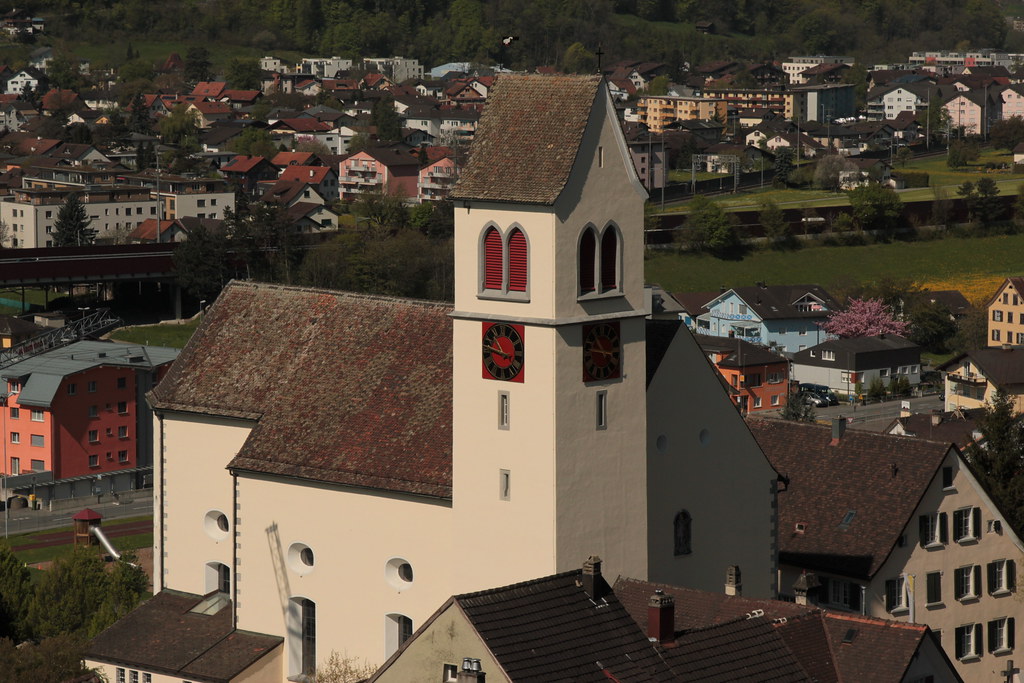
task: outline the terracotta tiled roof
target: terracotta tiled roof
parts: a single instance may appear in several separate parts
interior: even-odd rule
[[[219,97],[235,102],[255,102],[262,94],[260,90],[233,90],[229,89],[223,91]]]
[[[156,408],[252,418],[258,421],[230,468],[443,498],[451,497],[452,366],[450,305],[309,289],[233,282],[222,293],[179,358],[151,396]]]
[[[896,681],[906,679],[907,670],[925,638],[934,638],[927,626],[879,619],[852,614],[828,612],[822,620],[842,681]],[[943,652],[937,642],[935,647],[939,654]],[[790,628],[787,624],[783,632]]]
[[[85,654],[87,658],[165,674],[171,677],[228,683],[284,642],[280,637],[232,629],[230,602],[213,615],[190,612],[204,597],[165,589],[95,637],[87,647]]]
[[[221,96],[226,88],[227,82],[199,82],[193,89],[192,94],[202,97],[213,98]]]
[[[132,239],[151,241],[156,241],[157,237],[157,219],[153,218],[148,218],[137,225],[128,236]],[[161,237],[172,232],[177,222],[176,220],[165,220],[161,222]],[[178,226],[181,229],[180,223]]]
[[[276,166],[281,167],[292,165],[315,165],[316,155],[310,152],[280,152],[271,159],[271,163]]]
[[[328,123],[310,118],[291,118],[289,119],[280,119],[270,127],[273,129],[289,129],[296,132],[323,132],[331,130],[332,126]]]
[[[502,75],[497,78],[475,135],[472,156],[453,192],[453,197],[458,198],[549,205],[554,203],[564,188],[576,158],[595,99],[603,90],[601,76]],[[495,182],[496,173],[500,173],[502,183]]]
[[[291,165],[284,168],[279,177],[279,181],[294,181],[312,184],[317,184],[322,183],[333,169],[323,166],[309,166]]]
[[[789,482],[780,488],[778,495],[778,538],[781,563],[863,579],[872,578],[892,551],[952,444],[852,430],[847,430],[834,446],[831,427],[782,420],[748,419],[748,426],[770,463]],[[803,532],[796,532],[796,523],[804,524]]]
[[[605,596],[592,600],[581,585],[581,572],[578,570],[499,588],[454,597],[509,679],[515,681],[569,681],[601,683],[612,681],[668,681],[677,680],[659,656],[657,651],[610,590]],[[606,586],[602,578],[596,580]]]
[[[259,156],[252,156],[240,155],[235,157],[226,165],[221,168],[221,172],[247,173],[252,170],[261,163],[267,161],[265,157]]]

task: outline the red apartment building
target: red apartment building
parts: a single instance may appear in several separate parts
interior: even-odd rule
[[[711,336],[695,334],[696,340],[729,387],[730,396],[743,413],[777,409],[785,405],[789,386],[789,361],[764,347],[736,338]]]
[[[2,431],[3,460],[0,471],[8,476],[36,472],[51,472],[54,481],[126,472],[146,472],[152,465],[151,415],[143,395],[158,382],[178,354],[176,349],[91,341],[81,341],[21,360],[0,370],[0,424]]]

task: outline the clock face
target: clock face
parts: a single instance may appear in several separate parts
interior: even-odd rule
[[[618,321],[583,326],[583,381],[587,382],[614,379],[621,377],[621,344]]]
[[[504,323],[484,323],[482,337],[483,378],[519,382],[524,382],[524,331],[523,326]]]

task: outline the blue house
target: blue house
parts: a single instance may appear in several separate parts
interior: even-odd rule
[[[837,304],[825,290],[817,285],[767,285],[760,283],[753,286],[728,289],[704,304],[707,311],[696,318],[696,332],[707,335],[737,338],[775,348],[782,353],[794,353],[825,341],[828,336],[821,328],[830,313],[837,308]]]

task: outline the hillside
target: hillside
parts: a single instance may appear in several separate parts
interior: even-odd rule
[[[791,54],[850,54],[871,63],[905,58],[914,49],[950,49],[963,46],[1000,48],[1007,39],[1007,26],[996,0],[770,0],[741,0],[725,3],[702,3],[695,0],[505,0],[336,0],[167,0],[158,4],[143,0],[30,0],[17,4],[47,19],[47,39],[74,52],[82,44],[137,46],[156,41],[180,41],[180,46],[203,45],[215,55],[276,52],[284,50],[352,57],[394,55],[419,58],[426,66],[451,61],[500,62],[517,69],[562,62],[567,49],[577,41],[593,52],[601,45],[606,63],[625,58],[667,62],[675,68],[720,58],[781,59]],[[693,23],[705,20],[714,21],[716,35],[699,35]],[[126,51],[123,47],[117,56],[98,66],[118,66]],[[509,48],[502,48],[501,36],[519,36]]]

